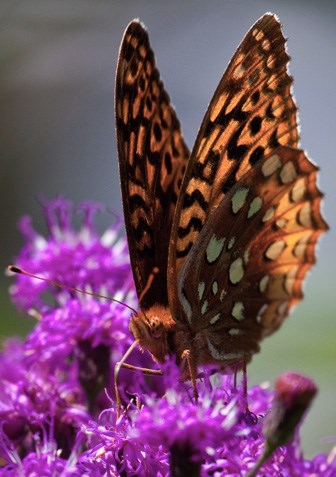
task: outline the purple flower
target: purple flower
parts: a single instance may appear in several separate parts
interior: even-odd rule
[[[226,390],[218,394],[218,389],[202,383],[198,405],[193,401],[190,387],[180,383],[175,379],[179,372],[178,368],[172,362],[165,364],[165,370],[170,371],[165,377],[166,384],[172,386],[161,399],[145,398],[145,402],[130,406],[128,411],[117,420],[114,404],[100,415],[98,422],[93,422],[81,428],[88,437],[89,450],[82,457],[81,463],[87,470],[89,461],[91,470],[100,468],[103,476],[107,468],[113,469],[116,475],[165,476],[169,474],[169,456],[178,456],[182,453],[187,464],[197,463],[212,456],[216,449],[226,440],[235,439],[236,431],[246,436],[248,432],[238,422],[239,412],[236,393],[228,403]]]
[[[0,413],[1,431],[5,440],[10,440],[16,447],[20,448],[23,456],[34,448],[36,437],[51,432],[57,441],[59,447],[64,455],[70,454],[76,433],[82,424],[88,421],[89,415],[84,405],[84,395],[78,381],[77,376],[69,365],[65,363],[59,369],[57,373],[51,374],[48,368],[44,367],[42,363],[36,361],[33,365],[29,365],[26,361],[23,344],[16,341],[7,341],[4,345],[4,350],[0,357],[0,375],[1,379],[0,396]]]
[[[26,340],[25,351],[28,360],[32,363],[36,360],[49,367],[49,372],[54,373],[61,363],[70,359],[76,367],[79,379],[88,399],[90,411],[107,404],[102,391],[106,386],[113,395],[113,372],[115,364],[123,355],[134,339],[128,329],[130,310],[117,303],[101,299],[94,299],[90,296],[53,287],[47,283],[19,274],[16,278],[16,284],[12,286],[12,296],[21,308],[36,307],[40,310],[29,310],[32,315],[38,317],[38,324]],[[50,234],[48,241],[32,229],[29,218],[25,217],[20,224],[20,228],[27,241],[16,262],[18,266],[34,274],[45,275],[52,281],[57,281],[66,286],[81,288],[88,291],[108,295],[119,300],[124,300],[127,306],[135,306],[136,300],[125,238],[120,237],[120,224],[110,227],[101,238],[93,226],[94,215],[100,207],[91,203],[84,204],[78,208],[84,215],[82,225],[77,232],[71,225],[71,204],[61,198],[44,204],[44,213]],[[144,382],[132,372],[122,370],[124,386],[120,389],[125,400],[130,398],[124,394],[123,388],[127,389],[128,393],[138,393],[145,383],[145,389],[160,389],[159,381],[154,379]],[[137,350],[132,356],[129,362],[142,367],[151,366],[152,362],[148,352],[144,353]],[[44,306],[41,294],[48,288],[53,293],[57,307]],[[97,400],[99,396],[102,401],[99,405]]]
[[[114,367],[134,340],[128,330],[129,310],[113,302],[99,302],[85,296],[83,300],[69,299],[62,308],[51,309],[42,314],[36,327],[27,337],[24,347],[27,362],[32,365],[37,361],[48,367],[50,374],[58,373],[63,364],[70,361],[75,369],[88,400],[91,412],[106,405],[105,393],[101,393],[105,387],[114,396],[113,375]],[[134,372],[123,371],[123,389],[127,389],[128,393],[139,393],[145,391],[160,389],[160,381],[153,379],[145,381]],[[129,363],[139,366],[146,367],[153,365],[148,353],[142,353],[138,348],[130,358]],[[128,400],[129,396],[122,392],[124,399]]]
[[[23,217],[18,226],[26,242],[16,260],[16,265],[32,274],[39,275],[66,286],[73,287],[104,294],[111,294],[114,298],[125,299],[132,304],[136,303],[129,261],[127,245],[125,238],[120,236],[120,224],[111,227],[100,237],[93,225],[94,215],[102,206],[88,202],[81,205],[78,209],[84,215],[80,229],[76,231],[71,224],[71,203],[59,198],[44,204],[44,216],[48,227],[49,237],[45,238],[32,228],[30,217]],[[68,291],[54,287],[50,289],[50,284],[22,275],[18,275],[16,284],[11,287],[11,297],[21,309],[43,308],[44,304],[41,294],[49,289],[58,303],[63,304],[68,298],[73,296],[73,292]]]
[[[34,436],[36,452],[30,452],[23,457],[20,454],[11,444],[7,442],[7,452],[1,457],[9,463],[0,470],[0,475],[4,477],[31,476],[35,476],[52,477],[60,475],[63,477],[78,477],[82,476],[93,477],[100,477],[102,474],[93,472],[89,474],[82,472],[81,467],[78,463],[78,457],[80,453],[80,449],[83,443],[83,441],[81,433],[74,443],[71,453],[68,457],[60,456],[60,452],[51,432],[47,433],[45,432],[40,436]],[[4,447],[5,439],[0,439],[0,448]]]
[[[49,364],[51,371],[58,367],[63,361],[72,356],[80,343],[90,343],[90,348],[94,349],[102,345],[111,350],[111,359],[115,362],[121,358],[125,350],[133,341],[128,329],[128,323],[129,311],[120,305],[112,302],[105,303],[86,298],[82,299],[69,299],[62,308],[49,309],[41,317],[35,328],[28,336],[25,343],[25,350],[28,361],[33,362],[37,359]]]
[[[213,369],[205,367],[197,384],[199,399],[195,402],[191,385],[180,381],[180,371],[172,359],[162,366],[163,376],[153,377],[126,369],[121,370],[119,378],[121,395],[124,407],[122,415],[117,419],[114,398],[114,367],[134,340],[128,329],[130,310],[120,304],[62,289],[19,274],[12,288],[12,297],[20,307],[39,319],[36,326],[23,343],[12,340],[6,342],[0,358],[0,454],[5,464],[0,473],[5,476],[84,476],[161,477],[193,474],[208,477],[254,475],[261,467],[263,475],[288,477],[293,475],[331,477],[336,475],[336,454],[319,455],[309,460],[303,458],[297,428],[317,388],[310,379],[289,372],[277,380],[275,393],[265,386],[255,386],[248,391],[249,415],[244,409],[245,395],[234,386],[234,376],[222,376]],[[80,288],[123,300],[127,306],[137,307],[125,239],[121,237],[118,221],[101,238],[93,225],[94,215],[100,207],[88,202],[79,208],[84,214],[81,227],[76,231],[72,225],[70,204],[61,198],[44,204],[44,213],[50,236],[45,239],[33,229],[29,218],[24,218],[19,225],[26,242],[16,261],[17,266],[72,288]],[[135,366],[155,368],[149,354],[138,349],[134,351],[127,362]],[[43,295],[49,289],[55,305],[46,305]]]
[[[128,416],[124,415],[117,421],[114,407],[103,411],[97,421],[90,422],[89,425],[82,427],[82,431],[87,437],[87,442],[88,450],[81,455],[80,462],[81,468],[91,475],[99,470],[102,475],[118,475],[132,476],[136,475],[140,477],[153,476],[168,476],[169,469],[167,452],[160,446],[153,447],[148,442],[131,439],[129,435],[134,427],[134,417],[136,413],[135,411]]]

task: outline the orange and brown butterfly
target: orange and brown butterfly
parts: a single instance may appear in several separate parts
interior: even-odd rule
[[[303,279],[315,261],[315,247],[318,237],[328,228],[320,212],[322,194],[316,186],[317,168],[298,147],[297,109],[291,93],[292,80],[287,71],[288,56],[280,23],[275,15],[266,12],[251,28],[237,50],[219,84],[207,110],[191,153],[184,142],[179,121],[160,77],[145,27],[135,19],[127,27],[122,41],[117,71],[115,101],[118,148],[123,204],[132,268],[141,310],[131,318],[130,329],[140,346],[148,350],[158,362],[162,362],[166,355],[176,354],[178,363],[187,355],[189,365],[181,371],[183,376],[195,380],[199,364],[215,363],[223,367],[245,365],[259,349],[259,342],[278,329],[294,304],[301,300]]]

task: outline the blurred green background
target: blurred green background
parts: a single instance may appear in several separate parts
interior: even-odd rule
[[[0,15],[1,185],[1,268],[12,262],[22,243],[16,228],[17,219],[25,214],[32,215],[36,227],[42,230],[41,215],[35,196],[42,194],[50,199],[60,193],[77,203],[84,199],[99,200],[117,212],[121,211],[114,126],[113,95],[115,70],[119,46],[124,29],[131,19],[138,17],[147,25],[161,74],[182,122],[185,139],[192,145],[208,103],[226,66],[242,38],[253,23],[266,11],[277,13],[284,26],[284,34],[289,37],[288,47],[291,58],[290,70],[295,79],[294,92],[300,111],[302,145],[321,168],[320,187],[326,194],[324,211],[332,230],[323,239],[320,247],[318,261],[305,287],[306,297],[280,331],[263,343],[261,353],[255,357],[249,369],[249,384],[272,380],[281,372],[291,369],[308,374],[318,382],[320,392],[303,428],[303,446],[308,455],[329,450],[335,441],[336,421],[334,409],[336,385],[335,369],[336,357],[335,294],[334,271],[336,267],[335,226],[336,178],[335,89],[336,2],[332,0],[272,0],[145,1],[81,0],[0,0]],[[0,333],[3,338],[14,334],[24,335],[34,324],[30,318],[18,315],[8,297],[7,288],[10,280],[2,276],[1,281],[1,314]],[[112,219],[107,212],[99,220],[103,229]]]

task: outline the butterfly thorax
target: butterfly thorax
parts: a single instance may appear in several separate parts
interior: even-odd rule
[[[223,372],[227,371],[232,364],[238,370],[244,363],[248,363],[251,359],[252,355],[259,350],[258,342],[254,343],[250,351],[246,350],[236,354],[228,352],[224,354],[226,346],[230,346],[229,342],[223,348],[223,356],[213,356],[209,351],[207,336],[206,330],[194,333],[187,327],[177,322],[173,319],[169,308],[161,305],[155,305],[146,310],[141,310],[132,316],[129,327],[135,338],[139,343],[140,347],[149,351],[157,362],[163,363],[167,356],[175,355],[177,364],[181,365],[181,380],[190,379],[190,371],[184,359],[186,351],[188,352],[190,359],[189,365],[192,367],[196,377],[198,366],[205,364],[216,364],[220,366]]]
[[[129,327],[136,340],[139,340],[139,344],[143,349],[147,349],[154,357],[158,362],[164,362],[165,356],[171,354],[171,336],[175,333],[176,323],[173,319],[169,308],[159,305],[155,305],[146,310],[140,310],[139,312],[132,316]]]

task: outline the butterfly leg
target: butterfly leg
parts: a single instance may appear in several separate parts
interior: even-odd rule
[[[248,399],[248,389],[247,366],[247,361],[236,363],[233,368],[233,389],[236,394],[238,391],[237,378],[239,371],[242,371],[242,397],[241,402],[244,415],[254,422],[254,414],[249,410]]]
[[[239,366],[236,364],[237,365],[233,365],[233,389],[234,393],[236,393],[238,392],[238,388],[237,381],[238,374],[240,370]]]
[[[248,401],[247,374],[247,364],[245,360],[243,363],[243,369],[242,367],[243,375],[242,381],[243,387],[243,403],[246,414],[248,414],[250,413],[248,405]]]
[[[246,423],[251,426],[256,424],[258,422],[258,418],[257,417],[254,413],[250,411],[249,407],[248,398],[248,389],[247,385],[248,381],[247,376],[247,363],[248,362],[244,361],[242,367],[243,376],[242,378],[243,392],[242,403],[243,413],[243,417]]]
[[[117,419],[120,417],[121,413],[121,398],[120,396],[118,380],[121,367],[125,364],[124,362],[132,352],[138,343],[139,341],[137,340],[136,339],[125,353],[120,361],[116,363],[114,370],[114,385],[116,401],[116,409]]]
[[[198,393],[196,383],[197,374],[197,370],[193,364],[190,353],[190,349],[185,349],[182,353],[181,357],[183,362],[186,363],[188,369],[188,373],[192,382],[193,392],[196,403],[198,402]]]
[[[120,361],[116,363],[114,370],[114,385],[116,401],[116,405],[117,419],[121,416],[121,399],[119,389],[119,372],[122,367],[135,371],[140,371],[145,374],[152,375],[162,375],[162,370],[156,370],[134,366],[126,363],[125,362],[136,346],[139,342],[139,340],[135,340],[129,348],[125,353]]]
[[[155,370],[153,369],[140,367],[128,364],[129,363],[122,363],[121,367],[131,370],[135,371],[139,371],[147,375],[163,375],[162,370],[158,369],[159,370]]]

